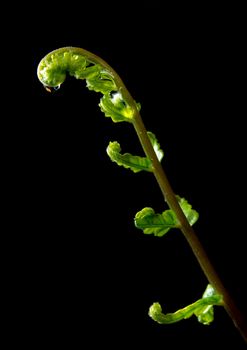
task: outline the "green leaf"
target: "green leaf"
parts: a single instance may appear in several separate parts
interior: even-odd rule
[[[148,207],[146,207],[137,213],[135,217],[134,222],[136,227],[143,230],[144,234],[153,234],[160,237],[167,233],[171,228],[175,228],[178,227],[178,222],[176,216],[172,210],[167,210],[165,211],[161,214],[156,214],[152,208]]]
[[[177,195],[176,197],[182,210],[191,226],[197,221],[199,217],[199,213],[196,211],[192,209],[192,207],[185,198],[182,198]]]
[[[207,325],[213,321],[214,317],[212,310],[213,310],[213,305],[223,305],[223,300],[222,295],[216,294],[212,286],[208,285],[206,290],[202,298],[191,304],[173,313],[169,313],[165,314],[162,311],[161,305],[157,302],[152,305],[149,310],[149,316],[155,321],[161,324],[169,324],[177,322],[181,320],[186,319],[192,316],[192,315],[196,315],[198,319],[202,324]],[[210,293],[206,293],[210,290]]]
[[[153,234],[160,237],[167,233],[171,228],[179,228],[180,226],[179,222],[174,211],[170,209],[166,210],[160,214],[156,214],[154,210],[150,207],[146,207],[137,213],[134,219],[135,226],[138,228],[143,230],[144,234]],[[191,226],[198,220],[199,215],[196,211],[192,209],[192,206],[188,203],[186,199],[176,196],[181,207]]]
[[[104,95],[100,100],[100,101],[99,105],[101,110],[105,115],[107,117],[111,117],[114,123],[115,122],[120,122],[124,121],[131,122],[134,116],[134,112],[132,108],[124,101],[120,92],[116,92],[112,94],[109,93]]]
[[[121,148],[119,143],[115,141],[114,142],[110,142],[107,148],[107,153],[111,160],[115,162],[120,166],[123,166],[130,169],[134,172],[136,173],[142,170],[148,171],[152,171],[152,166],[150,161],[147,157],[134,156],[129,153],[127,153],[121,154]]]
[[[102,70],[102,67],[97,77],[89,78],[86,80],[87,84],[86,84],[89,90],[93,90],[97,92],[101,92],[103,94],[108,94],[112,91],[117,91],[117,88],[113,78],[110,74],[109,72]]]
[[[74,66],[70,67],[69,74],[77,79],[92,79],[90,80],[96,79],[99,77],[101,69],[100,65],[96,64],[97,65],[89,66],[85,67],[79,66],[78,67],[73,64],[73,65]]]
[[[155,135],[155,134],[149,131],[147,133],[148,135],[155,152],[157,157],[159,161],[161,161],[164,155],[164,153],[162,149],[160,149],[160,144],[159,144]]]
[[[214,310],[213,305],[205,305],[207,306],[203,306],[196,311],[195,314],[197,317],[199,322],[206,325],[210,324],[214,319]],[[208,285],[204,293],[203,294],[202,299],[205,299],[209,297],[218,297],[213,287],[209,284]]]
[[[152,163],[147,157],[135,156],[129,153],[127,153],[121,154],[121,147],[119,143],[115,141],[114,142],[110,142],[107,148],[107,153],[111,160],[115,162],[120,166],[123,166],[130,169],[134,172],[136,173],[143,170],[147,171],[152,172]],[[163,152],[160,148],[160,146],[154,134],[153,133],[148,131],[148,135],[156,153],[159,160],[161,160],[163,156]],[[140,108],[139,104],[137,108]]]

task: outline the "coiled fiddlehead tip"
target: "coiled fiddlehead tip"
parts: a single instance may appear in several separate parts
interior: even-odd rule
[[[60,66],[59,61],[59,55],[56,54],[56,51],[53,51],[45,56],[40,62],[38,66],[37,73],[39,79],[42,84],[46,87],[57,87],[61,85],[64,81],[66,77],[66,71],[63,71]]]
[[[96,92],[99,92],[103,94],[99,106],[106,117],[111,117],[114,122],[118,122],[123,121],[132,122],[134,117],[140,109],[140,104],[136,103],[132,98],[118,74],[102,59],[98,56],[84,49],[75,47],[64,47],[55,50],[46,55],[39,63],[37,71],[38,78],[45,88],[49,91],[53,88],[59,88],[66,78],[66,73],[78,79],[85,80],[87,88]]]
[[[40,62],[38,66],[37,73],[39,79],[42,84],[46,87],[58,87],[65,81],[67,72],[68,73],[78,78],[79,76],[89,63],[84,55],[82,55],[81,49],[72,47],[66,47],[57,49],[47,54]]]

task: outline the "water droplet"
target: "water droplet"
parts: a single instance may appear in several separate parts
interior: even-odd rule
[[[53,87],[48,86],[44,85],[44,87],[47,91],[51,93],[58,90],[60,87],[60,85]]]

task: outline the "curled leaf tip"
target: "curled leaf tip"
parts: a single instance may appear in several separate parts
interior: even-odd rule
[[[214,311],[213,306],[218,305],[223,305],[223,299],[222,295],[217,294],[211,285],[209,284],[206,289],[201,299],[197,300],[197,301],[173,313],[169,313],[165,314],[162,311],[161,305],[157,302],[153,303],[149,309],[149,315],[152,319],[158,323],[163,324],[169,324],[177,322],[182,320],[187,319],[194,315],[197,317],[198,321],[204,325],[209,325],[214,319]]]
[[[161,322],[160,321],[160,316],[162,312],[162,310],[161,305],[157,302],[154,303],[150,306],[149,311],[148,313],[151,318],[158,323],[163,323]]]
[[[101,99],[99,105],[101,110],[105,115],[107,117],[111,117],[114,123],[115,122],[120,122],[124,121],[128,122],[132,122],[134,116],[134,112],[133,108],[126,103],[122,97],[121,92],[117,92],[112,94],[109,93],[104,95]]]
[[[144,157],[136,156],[131,155],[130,153],[126,153],[122,154],[121,151],[121,147],[119,143],[115,141],[114,142],[110,142],[106,150],[108,155],[112,161],[117,163],[120,166],[122,166],[131,170],[136,173],[141,171],[143,170],[148,171],[152,171],[151,163],[148,158]]]
[[[153,133],[149,131],[147,131],[147,133],[153,147],[157,157],[160,162],[161,162],[162,158],[163,158],[164,154],[163,150],[160,147],[160,145],[154,133]]]
[[[132,122],[137,109],[140,110],[140,104],[135,102],[132,98],[118,75],[104,60],[88,51],[81,48],[73,47],[63,47],[55,50],[47,54],[39,63],[37,71],[38,78],[48,91],[61,85],[65,81],[67,74],[81,80],[85,80],[87,89],[104,94],[99,105],[106,117],[111,117],[114,122],[118,122],[123,121]],[[123,98],[124,93],[128,95],[127,99]]]
[[[152,172],[153,170],[152,163],[149,158],[145,157],[138,156],[127,153],[122,154],[120,144],[115,141],[114,142],[110,142],[107,148],[107,153],[111,160],[119,165],[129,169],[136,173],[144,170],[145,171]],[[163,152],[160,147],[154,134],[148,131],[148,135],[156,153],[160,162],[163,156]],[[113,98],[115,99],[117,104],[120,98],[119,94],[115,94]],[[119,115],[119,119],[123,117]],[[117,120],[120,121],[120,119]]]

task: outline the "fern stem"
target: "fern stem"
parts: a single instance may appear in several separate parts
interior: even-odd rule
[[[153,173],[159,185],[165,200],[170,208],[174,211],[179,221],[181,226],[180,228],[183,234],[190,246],[200,266],[209,282],[219,294],[223,295],[224,307],[225,309],[245,341],[247,344],[247,323],[240,311],[229,294],[215,270],[196,234],[194,230],[187,220],[177,200],[174,192],[169,182],[165,172],[158,159],[151,144],[141,117],[138,111],[136,112],[133,124],[143,149],[147,157],[151,160],[153,168]]]

